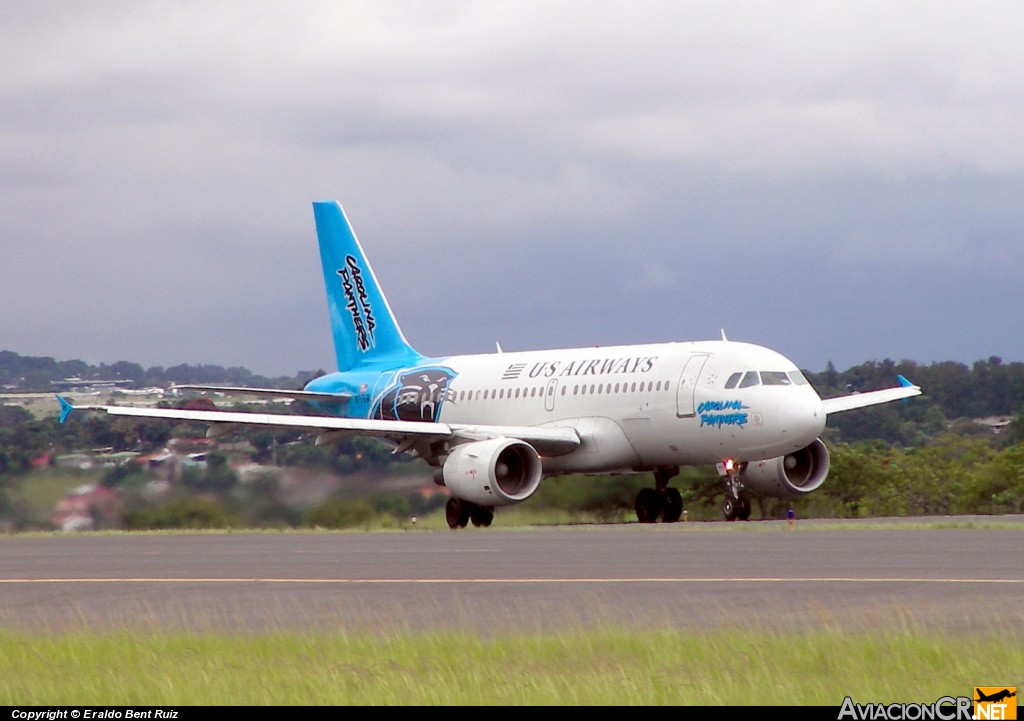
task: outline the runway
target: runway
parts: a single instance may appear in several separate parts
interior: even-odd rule
[[[263,533],[132,535],[12,536],[0,538],[0,622],[5,628],[54,629],[152,628],[227,631],[336,629],[354,632],[463,630],[478,633],[570,631],[601,626],[687,629],[798,630],[819,627],[859,630],[927,629],[966,634],[1020,632],[1024,617],[1024,522],[1007,528],[867,529],[847,527],[787,531],[782,523],[704,524],[589,526],[504,530],[499,528],[375,533]]]

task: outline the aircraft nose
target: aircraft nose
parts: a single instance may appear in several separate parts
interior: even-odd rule
[[[781,425],[797,436],[805,437],[808,444],[819,436],[824,429],[826,417],[820,399],[816,394],[798,393],[787,398],[779,405],[779,420]]]

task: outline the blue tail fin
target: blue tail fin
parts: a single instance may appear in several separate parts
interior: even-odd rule
[[[370,366],[397,367],[414,363],[422,357],[407,342],[394,316],[340,204],[335,201],[313,202],[313,205],[337,361],[339,372]]]

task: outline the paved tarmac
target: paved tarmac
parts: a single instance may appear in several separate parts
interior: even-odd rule
[[[788,532],[784,522],[593,526],[505,530],[500,528],[376,533],[243,533],[221,534],[10,536],[0,538],[0,627],[36,629],[155,628],[236,631],[284,629],[367,631],[402,629],[426,632],[457,629],[478,633],[571,631],[600,625],[677,629],[798,630],[821,627],[849,630],[928,629],[954,633],[1019,633],[1024,626],[1024,520],[1014,516],[1006,528],[890,529],[876,523],[868,527],[799,524]]]

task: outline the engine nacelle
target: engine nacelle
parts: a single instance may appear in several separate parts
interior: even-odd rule
[[[542,473],[542,465],[536,450],[525,442],[505,437],[462,444],[455,447],[444,462],[441,473],[444,483],[455,497],[486,507],[509,505],[525,500],[535,492],[539,485]]]
[[[798,451],[780,457],[749,463],[740,475],[744,486],[757,493],[780,498],[797,498],[816,490],[825,482],[831,462],[828,451],[821,439],[817,439],[808,446]]]

